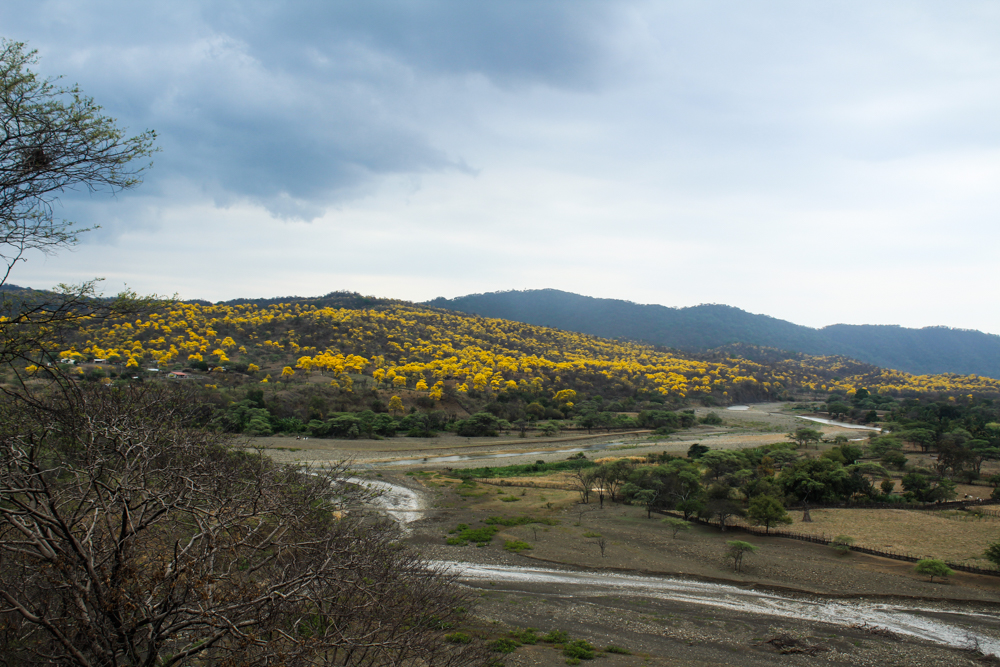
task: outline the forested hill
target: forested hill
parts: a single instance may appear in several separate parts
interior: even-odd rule
[[[426,305],[490,317],[507,319],[611,338],[627,338],[688,351],[704,351],[738,343],[775,348],[814,355],[842,355],[880,366],[917,374],[958,373],[1000,378],[1000,336],[975,331],[935,327],[912,329],[897,326],[836,324],[818,330],[768,316],[752,314],[734,307],[714,304],[680,308],[638,304],[622,300],[594,298],[551,289],[466,295],[452,299],[437,298]]]

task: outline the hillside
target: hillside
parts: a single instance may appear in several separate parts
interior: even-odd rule
[[[736,343],[773,348],[821,356],[842,355],[879,366],[917,374],[958,373],[1000,378],[1000,336],[975,331],[935,327],[912,329],[895,326],[840,324],[814,329],[764,315],[757,315],[729,306],[712,304],[681,308],[638,304],[621,300],[593,298],[556,290],[545,289],[476,294],[448,299],[440,298],[430,301],[427,305],[490,317],[497,317],[611,338],[626,338],[690,352],[701,352]]]
[[[629,341],[618,341],[507,320],[477,317],[404,302],[337,292],[321,298],[262,305],[251,302],[207,306],[196,303],[175,303],[131,321],[101,322],[69,334],[51,354],[80,362],[100,358],[136,371],[155,365],[164,371],[187,369],[218,370],[218,382],[315,382],[320,378],[336,391],[351,394],[358,388],[424,392],[432,401],[448,396],[488,399],[508,392],[552,395],[563,389],[611,398],[652,398],[682,404],[694,399],[704,403],[785,399],[795,392],[851,391],[862,386],[885,395],[904,396],[943,392],[997,394],[1000,382],[952,375],[918,376],[882,369],[843,357],[796,355],[756,347],[701,354],[679,353]]]

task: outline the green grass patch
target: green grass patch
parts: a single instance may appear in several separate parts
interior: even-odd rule
[[[609,645],[603,650],[607,653],[625,655],[630,655],[633,653],[629,650],[615,645]]]
[[[581,639],[564,643],[563,654],[568,658],[578,660],[588,660],[593,659],[596,655],[596,648],[586,641]]]
[[[516,629],[510,632],[510,637],[523,644],[528,645],[536,645],[540,639],[535,628],[527,628],[525,629]]]
[[[448,534],[453,536],[446,539],[447,545],[464,546],[470,542],[474,543],[478,546],[485,546],[491,542],[499,527],[490,525],[477,528],[472,528],[465,524],[460,524]]]
[[[484,520],[483,523],[489,525],[500,525],[508,527],[513,527],[530,524],[542,524],[552,526],[560,524],[558,520],[546,518],[537,518],[526,515],[515,517],[506,517],[492,516]]]
[[[489,644],[489,648],[497,653],[508,654],[513,652],[521,645],[514,640],[506,638],[500,638]]]
[[[444,638],[447,642],[459,644],[469,644],[472,640],[472,636],[467,633],[459,631],[445,635]]]
[[[513,496],[505,496],[498,499],[502,502],[516,502],[520,501],[520,498]]]
[[[588,538],[598,538],[602,537],[602,535],[593,531],[586,531],[583,533],[583,537]]]
[[[451,471],[454,476],[465,478],[487,478],[510,477],[543,476],[553,472],[570,471],[596,466],[595,462],[585,459],[577,459],[564,461],[495,467],[469,468]]]
[[[526,550],[531,550],[533,547],[529,544],[520,540],[505,540],[504,549],[519,554]]]

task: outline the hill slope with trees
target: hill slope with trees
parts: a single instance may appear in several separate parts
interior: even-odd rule
[[[623,300],[596,298],[550,289],[466,295],[452,299],[436,298],[426,305],[488,317],[502,318],[610,338],[627,338],[691,352],[700,352],[739,343],[822,356],[841,355],[879,366],[917,374],[953,373],[982,375],[1000,379],[1000,336],[969,330],[935,327],[916,329],[884,325],[852,325],[838,324],[816,329],[764,315],[753,314],[731,306],[710,304],[681,308],[638,304]]]

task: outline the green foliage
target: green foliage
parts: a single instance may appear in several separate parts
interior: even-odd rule
[[[792,523],[792,519],[787,513],[782,503],[777,499],[771,496],[764,495],[760,495],[751,499],[749,505],[747,513],[752,522],[756,525],[764,525],[768,533],[771,526],[782,524],[786,525]]]
[[[710,412],[700,419],[700,423],[707,425],[722,425],[723,421],[721,417],[714,412]]]
[[[1000,567],[1000,541],[990,543],[984,553],[985,558],[998,567]]]
[[[510,632],[510,637],[525,645],[535,645],[541,639],[537,634],[537,630],[533,628],[527,628],[525,629],[516,629]]]
[[[914,569],[917,574],[926,575],[930,577],[932,583],[935,576],[943,579],[955,573],[947,565],[943,560],[929,558],[920,560],[916,564]]]
[[[679,518],[673,517],[666,517],[661,520],[662,523],[666,524],[671,531],[674,538],[676,538],[679,532],[690,530],[691,526],[689,522]]]
[[[491,650],[498,653],[507,654],[514,652],[518,648],[520,644],[514,640],[507,638],[499,638],[488,645]]]
[[[540,638],[544,643],[561,644],[569,641],[569,636],[567,632],[560,630],[552,630]]]
[[[529,544],[520,540],[505,540],[504,549],[519,554],[526,550],[531,550],[533,547]]]
[[[499,419],[494,415],[487,412],[479,412],[464,420],[459,420],[454,423],[454,428],[457,435],[465,437],[486,437],[497,436],[499,432]]]
[[[614,645],[608,645],[604,650],[605,653],[624,655],[632,655],[631,651],[625,648]]]
[[[597,464],[585,458],[539,464],[539,463],[496,467],[466,468],[453,471],[453,475],[464,478],[485,478],[539,476],[548,474],[552,472],[567,471],[593,467]]]
[[[839,535],[831,541],[830,546],[834,549],[841,555],[845,555],[850,553],[850,547],[855,541],[852,537],[845,535]]]
[[[579,660],[588,660],[593,659],[596,655],[596,649],[588,642],[581,639],[569,641],[565,643],[562,652],[567,658]]]
[[[695,460],[701,457],[706,452],[710,451],[710,448],[704,445],[697,443],[693,443],[689,448],[687,452],[688,458]]]
[[[447,634],[444,637],[445,641],[458,644],[469,644],[472,640],[472,636],[464,632],[458,631],[453,633]]]
[[[513,527],[530,524],[542,524],[552,526],[559,525],[559,520],[548,518],[537,518],[525,515],[516,517],[501,517],[493,516],[483,520],[483,523],[489,525],[500,525],[508,527]]]
[[[727,556],[733,559],[734,563],[734,569],[737,573],[741,572],[743,562],[745,555],[754,553],[758,551],[758,547],[747,542],[738,540],[727,541],[728,548],[727,551]]]
[[[491,525],[477,528],[471,528],[464,524],[459,524],[456,528],[448,533],[455,536],[446,539],[447,545],[465,546],[470,542],[474,543],[478,546],[484,546],[490,543],[499,528]]]

